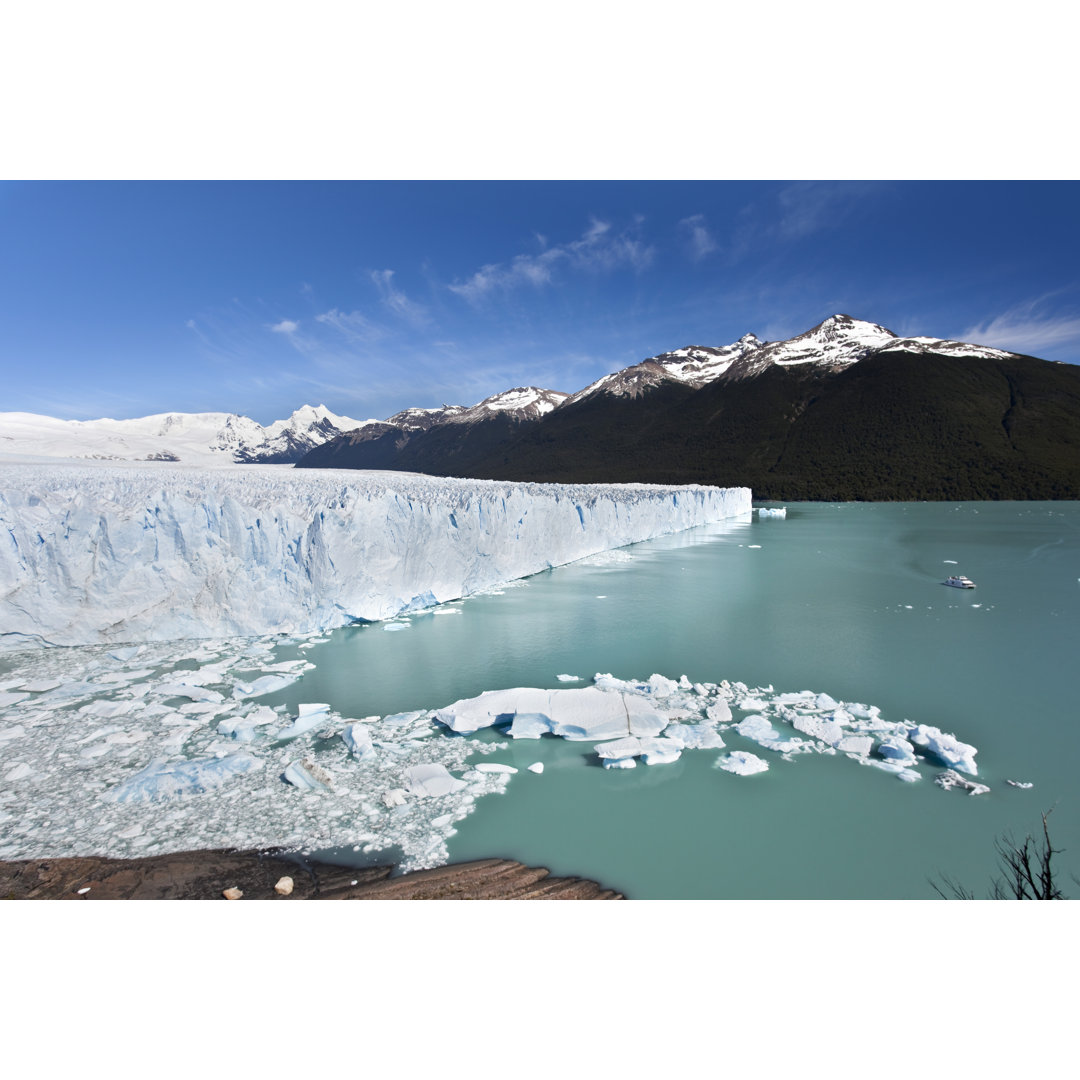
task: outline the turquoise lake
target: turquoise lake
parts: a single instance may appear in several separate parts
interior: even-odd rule
[[[1074,775],[1080,756],[1080,712],[1076,692],[1080,638],[1080,502],[926,504],[788,504],[787,517],[705,527],[543,573],[500,591],[413,616],[394,633],[383,623],[342,630],[304,653],[283,647],[281,657],[303,655],[316,664],[299,687],[268,701],[326,701],[346,716],[437,708],[492,688],[583,686],[599,671],[625,679],[687,675],[691,682],[733,681],[783,691],[809,690],[880,707],[883,718],[933,725],[978,748],[979,780],[992,790],[976,797],[932,783],[940,768],[923,763],[920,783],[907,783],[841,756],[769,757],[768,773],[737,777],[713,767],[721,751],[685,751],[677,763],[612,772],[599,767],[590,745],[551,738],[515,742],[489,759],[518,766],[504,794],[483,797],[448,842],[452,861],[499,855],[547,867],[555,874],[589,876],[634,898],[934,898],[928,879],[946,873],[983,897],[996,871],[995,838],[1040,830],[1040,812],[1053,809],[1050,821],[1066,894],[1080,894],[1080,810]],[[940,584],[949,573],[966,574],[979,586],[966,592]],[[762,750],[731,732],[727,749]],[[537,760],[546,766],[541,776],[524,770]],[[582,683],[559,682],[560,673],[582,676]],[[1006,779],[1033,783],[1029,790],[1010,787]]]

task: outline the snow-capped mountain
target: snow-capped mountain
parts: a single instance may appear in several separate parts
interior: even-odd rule
[[[165,413],[129,420],[100,419],[85,421],[65,420],[24,412],[0,413],[0,459],[23,459],[28,458],[133,461],[164,461],[200,465],[233,464],[239,462],[287,463],[297,461],[311,449],[369,422],[336,415],[321,405],[301,407],[288,418],[264,427],[249,417],[225,413]]]
[[[689,346],[649,358],[635,365],[604,376],[568,398],[568,403],[576,403],[601,392],[611,396],[635,398],[665,382],[676,382],[697,388],[721,376],[741,357],[759,348],[763,344],[750,332],[733,344],[721,347],[703,346]]]
[[[727,346],[691,346],[644,360],[640,363],[605,376],[569,397],[567,403],[576,403],[600,393],[615,397],[636,397],[666,382],[682,383],[696,389],[716,380],[730,381],[754,377],[774,366],[810,365],[835,372],[876,353],[894,351],[999,359],[1013,354],[989,347],[930,337],[901,338],[884,326],[838,313],[797,337],[777,342],[760,341],[752,332]]]

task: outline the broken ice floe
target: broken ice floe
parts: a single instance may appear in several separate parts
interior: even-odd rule
[[[1014,787],[1021,789],[1031,789],[1035,785],[1031,782],[1022,782],[1009,779],[1005,782]]]
[[[809,690],[786,692],[734,682],[707,683],[655,674],[642,681],[598,673],[587,687],[497,689],[435,709],[349,719],[325,703],[269,707],[247,693],[301,677],[307,662],[276,660],[273,641],[149,644],[124,659],[102,647],[20,654],[7,667],[4,692],[30,693],[2,710],[0,727],[0,858],[94,854],[131,856],[194,848],[347,846],[370,853],[397,846],[407,869],[438,865],[448,860],[447,841],[483,795],[500,793],[516,782],[515,766],[482,760],[515,740],[559,737],[582,746],[582,760],[612,770],[660,767],[704,753],[722,770],[747,775],[812,754],[841,754],[905,781],[916,780],[934,764],[974,774],[976,750],[935,726],[885,720],[877,708]],[[534,761],[527,770],[542,773],[543,762]],[[468,737],[485,729],[494,731],[481,739]]]
[[[759,518],[786,518],[786,508],[769,508],[761,507],[757,510]]]

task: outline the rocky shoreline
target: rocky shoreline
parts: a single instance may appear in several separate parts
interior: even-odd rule
[[[134,859],[118,859],[98,857],[42,859],[0,863],[0,899],[87,899],[188,900],[221,899],[238,889],[242,899],[294,900],[299,899],[379,900],[624,899],[622,895],[587,879],[551,877],[548,869],[528,867],[512,860],[488,859],[418,871],[392,878],[393,866],[355,868],[287,858],[280,850],[248,851],[213,850],[175,853]],[[274,890],[284,877],[292,880],[292,889],[286,896]]]

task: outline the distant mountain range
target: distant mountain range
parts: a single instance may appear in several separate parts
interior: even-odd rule
[[[882,326],[838,314],[786,342],[763,342],[750,333],[727,347],[691,346],[660,355],[604,377],[571,396],[533,388],[516,388],[469,409],[410,410],[327,441],[302,458],[298,467],[396,469],[440,475],[528,481],[701,483],[751,486],[757,498],[850,500],[927,499],[1080,499],[1080,368],[968,343],[927,337],[900,337]],[[500,398],[528,404],[521,408],[497,408]]]
[[[337,415],[322,406],[304,406],[285,419],[264,427],[246,416],[224,413],[167,413],[126,420],[100,419],[84,421],[62,420],[36,414],[17,412],[0,413],[0,459],[79,459],[125,461],[165,461],[198,465],[249,463],[294,463],[315,447],[365,423]]]
[[[927,337],[900,337],[882,326],[838,314],[790,340],[764,343],[751,333],[726,346],[686,346],[604,376],[575,394],[533,387],[507,389],[471,407],[409,408],[383,420],[358,421],[309,405],[266,427],[247,417],[223,413],[166,413],[134,420],[67,421],[25,413],[0,413],[0,459],[67,458],[176,462],[185,464],[296,463],[299,467],[406,470],[436,475],[523,481],[700,483],[752,487],[756,498],[787,500],[1080,499],[1080,368],[974,344]]]

